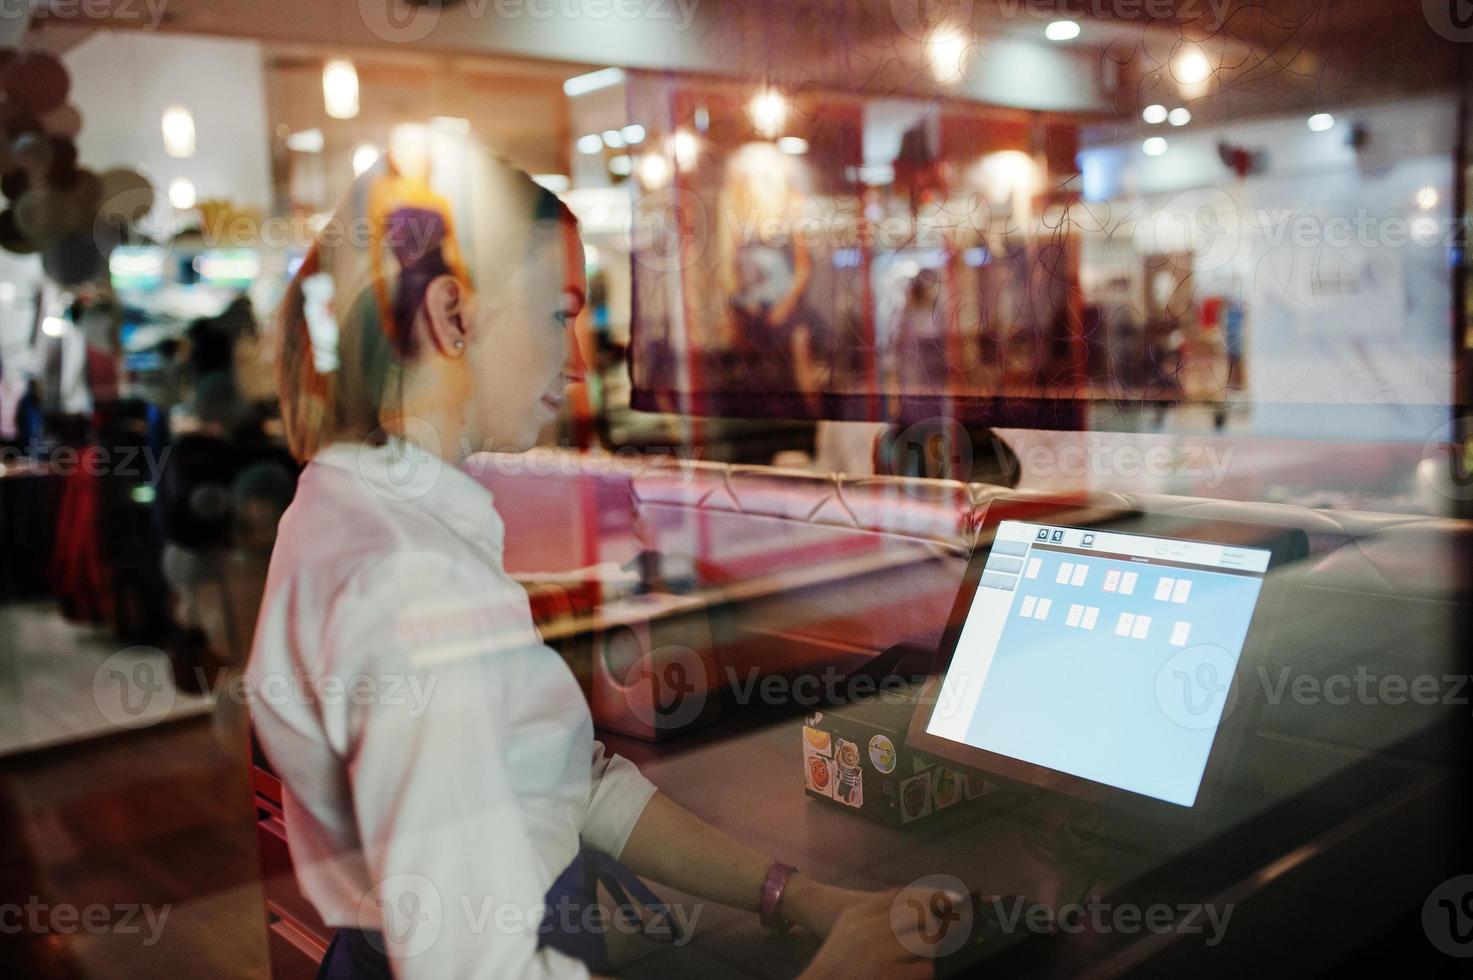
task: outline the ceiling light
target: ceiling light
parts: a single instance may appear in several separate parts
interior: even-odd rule
[[[628,176],[632,171],[633,167],[631,158],[626,154],[621,154],[611,158],[608,162],[608,168],[611,173],[617,176]]]
[[[664,186],[669,180],[671,168],[669,162],[662,154],[651,152],[643,155],[640,159],[640,180],[647,188],[656,189]]]
[[[165,151],[172,158],[188,158],[194,155],[196,147],[196,135],[195,124],[190,110],[185,107],[176,105],[164,109],[161,119],[161,127]]]
[[[611,149],[620,149],[624,148],[626,144],[623,135],[619,130],[611,129],[603,132],[601,136],[602,142]]]
[[[580,137],[577,141],[576,146],[579,152],[585,154],[593,154],[601,152],[603,145],[602,137],[594,132]]]
[[[325,141],[322,131],[316,128],[306,130],[289,134],[285,141],[286,148],[294,152],[311,153],[321,153],[324,147]]]
[[[945,84],[958,81],[965,72],[970,38],[960,29],[951,25],[944,25],[937,28],[926,41],[926,57],[933,77],[939,82]]]
[[[631,124],[623,127],[620,131],[626,145],[635,145],[641,143],[646,137],[646,132],[645,127],[639,124]]]
[[[356,70],[352,62],[344,59],[336,59],[327,62],[324,67],[322,80],[324,97],[325,111],[330,117],[338,119],[348,119],[356,117],[359,112],[359,82]]]
[[[784,153],[791,155],[803,155],[808,151],[809,145],[807,140],[792,136],[785,136],[776,141],[777,148]]]
[[[1310,130],[1314,132],[1324,132],[1329,130],[1334,127],[1335,122],[1334,117],[1328,113],[1318,113],[1310,116],[1307,120],[1307,125]]]
[[[42,326],[42,330],[47,336],[54,337],[60,337],[66,332],[67,322],[60,317],[54,316],[48,316],[43,319]]]
[[[1081,27],[1077,21],[1069,20],[1057,20],[1048,24],[1045,29],[1045,36],[1048,40],[1056,42],[1065,42],[1077,38],[1081,32]]]
[[[361,142],[354,146],[351,156],[351,166],[355,177],[360,176],[373,167],[378,160],[380,155],[379,149],[371,143]]]
[[[696,136],[687,130],[682,129],[673,134],[670,142],[671,152],[675,160],[677,168],[682,172],[687,172],[695,167],[699,153],[699,142]]]
[[[197,196],[195,187],[189,179],[181,177],[172,181],[169,186],[167,192],[169,202],[176,210],[188,210],[193,208],[197,202]]]
[[[1159,124],[1165,121],[1168,117],[1168,113],[1164,105],[1157,104],[1153,104],[1146,107],[1142,112],[1142,119],[1147,123],[1153,125]]]
[[[1183,107],[1178,107],[1171,110],[1167,117],[1168,121],[1171,126],[1178,127],[1184,126],[1191,121],[1192,115],[1189,110]]]
[[[568,97],[574,97],[614,85],[622,83],[626,77],[622,68],[610,67],[570,78],[564,81],[563,90]]]
[[[773,90],[765,90],[755,95],[749,105],[749,113],[752,123],[759,133],[769,138],[775,137],[781,130],[787,114],[788,106],[786,99],[779,93]]]
[[[1198,48],[1194,46],[1185,49],[1176,59],[1172,69],[1173,76],[1181,84],[1191,86],[1199,85],[1208,80],[1211,73],[1211,66],[1207,56]]]
[[[1162,137],[1151,137],[1143,141],[1142,146],[1142,151],[1148,156],[1159,156],[1165,153],[1168,147],[1166,139]]]
[[[1424,186],[1416,192],[1415,201],[1418,207],[1422,210],[1431,210],[1436,207],[1440,199],[1438,192],[1433,186]]]

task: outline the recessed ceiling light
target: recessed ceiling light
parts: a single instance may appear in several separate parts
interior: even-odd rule
[[[1144,108],[1142,112],[1142,119],[1147,123],[1153,125],[1159,124],[1165,121],[1168,117],[1168,112],[1164,105],[1157,104],[1153,104]]]
[[[570,78],[564,81],[563,88],[566,96],[573,97],[621,83],[626,79],[622,68],[610,67]]]
[[[579,152],[585,154],[592,154],[599,153],[603,147],[603,141],[601,136],[595,133],[591,133],[580,137],[576,142],[576,146]]]
[[[1180,127],[1185,125],[1191,121],[1192,116],[1189,110],[1183,107],[1178,107],[1171,110],[1167,117],[1169,124],[1175,127]]]
[[[646,136],[646,131],[644,126],[640,124],[631,124],[623,127],[620,131],[626,145],[635,145],[643,141]]]
[[[768,89],[758,93],[753,97],[748,107],[749,115],[757,131],[768,138],[774,137],[780,132],[787,115],[788,107],[787,100],[777,91]]]
[[[804,155],[808,150],[809,146],[808,141],[799,137],[786,136],[776,140],[776,145],[779,150],[790,155]]]
[[[1310,130],[1316,132],[1322,132],[1330,130],[1334,126],[1335,122],[1334,117],[1328,113],[1317,113],[1307,118],[1307,125]]]
[[[932,75],[939,82],[945,84],[956,82],[964,75],[967,63],[970,38],[961,29],[951,25],[943,25],[935,30],[927,40],[926,55]]]
[[[1142,146],[1142,151],[1148,156],[1159,156],[1163,154],[1167,151],[1168,145],[1166,139],[1162,137],[1150,137],[1143,141]]]
[[[1172,68],[1172,74],[1179,83],[1190,86],[1199,85],[1207,80],[1211,73],[1211,65],[1207,57],[1200,49],[1194,46],[1186,49],[1177,57]]]
[[[315,154],[322,152],[325,145],[324,135],[320,129],[314,128],[307,130],[291,133],[286,137],[285,144],[290,151]]]
[[[1045,29],[1045,36],[1048,40],[1056,42],[1065,42],[1077,38],[1081,32],[1081,27],[1077,21],[1069,20],[1057,20],[1048,24]]]
[[[359,142],[353,149],[351,155],[351,167],[355,177],[360,176],[374,166],[380,155],[380,150],[372,144],[367,142]]]
[[[619,149],[624,148],[626,144],[622,134],[619,130],[612,129],[602,132],[602,142],[611,149]]]

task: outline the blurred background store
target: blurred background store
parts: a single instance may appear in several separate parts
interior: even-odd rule
[[[242,713],[221,695],[244,661],[275,526],[298,476],[276,416],[272,310],[337,200],[392,152],[422,154],[435,181],[452,181],[466,141],[481,141],[562,197],[581,221],[590,309],[578,326],[591,375],[541,445],[629,466],[665,457],[851,476],[925,477],[1035,490],[1152,492],[1409,518],[1466,517],[1470,492],[1468,201],[1472,28],[1457,3],[1322,2],[1125,4],[975,3],[461,2],[230,0],[30,0],[0,9],[0,177],[0,751],[7,893],[77,903],[169,905],[173,926],[155,946],[117,932],[0,935],[11,976],[267,976],[270,967]]]

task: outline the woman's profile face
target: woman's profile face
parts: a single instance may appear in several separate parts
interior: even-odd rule
[[[583,365],[573,325],[585,302],[584,252],[571,222],[549,221],[535,225],[523,265],[510,276],[508,294],[500,303],[491,297],[476,310],[477,328],[470,333],[466,354],[472,385],[466,429],[473,442],[472,450],[522,451],[534,445],[540,430],[557,416],[566,397],[567,384],[583,380]]]

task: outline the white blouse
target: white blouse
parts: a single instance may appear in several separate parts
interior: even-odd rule
[[[617,857],[654,789],[631,762],[603,751],[577,680],[559,655],[540,642],[525,592],[503,569],[503,526],[486,488],[441,459],[397,441],[382,447],[339,443],[322,451],[304,470],[295,499],[281,521],[247,674],[256,734],[283,783],[285,824],[298,885],[329,926],[382,930],[397,976],[435,978],[587,975],[582,964],[553,950],[535,950],[544,893],[584,843]]]

